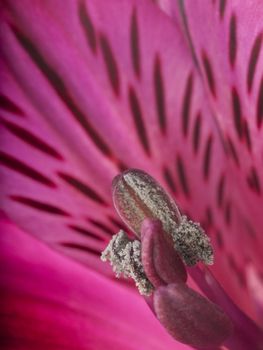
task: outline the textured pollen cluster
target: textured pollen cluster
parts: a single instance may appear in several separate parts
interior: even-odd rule
[[[209,239],[199,224],[192,221],[181,215],[175,203],[158,183],[149,175],[139,169],[131,169],[119,175],[113,180],[113,196],[114,204],[120,216],[127,225],[136,235],[139,239],[131,240],[123,230],[113,236],[110,242],[102,254],[101,259],[110,262],[117,277],[123,276],[133,278],[140,293],[147,296],[151,295],[150,304],[157,318],[170,334],[178,341],[199,348],[214,348],[220,346],[232,333],[232,321],[219,307],[187,285],[187,271],[185,265],[192,266],[201,261],[207,264],[213,264],[213,251]]]
[[[213,264],[213,250],[208,237],[198,223],[188,220],[186,216],[181,216],[180,212],[176,204],[173,200],[157,182],[148,174],[138,169],[130,169],[115,177],[113,181],[113,202],[118,213],[127,226],[133,231],[140,240],[130,240],[123,230],[113,237],[108,246],[102,254],[102,261],[109,260],[118,278],[122,274],[123,276],[133,278],[141,294],[147,295],[151,294],[153,287],[146,275],[148,264],[144,271],[141,257],[145,252],[141,252],[142,230],[143,223],[149,219],[159,221],[165,236],[172,238],[172,250],[177,253],[186,265],[192,266],[201,261],[208,265]],[[158,260],[158,256],[157,251],[148,254],[154,254],[154,260],[157,265],[153,268],[158,270],[159,265],[163,265],[165,260],[165,256]],[[170,262],[166,267],[169,271]],[[165,255],[169,252],[161,252]],[[148,272],[152,273],[151,267]],[[171,256],[176,255],[171,253]]]
[[[103,252],[101,256],[102,261],[109,261],[117,277],[123,276],[126,277],[130,277],[134,280],[139,291],[143,295],[149,295],[153,292],[153,287],[146,275],[143,268],[141,256],[141,242],[138,240],[130,240],[125,232],[121,230],[118,234],[114,235],[106,248]],[[174,248],[181,257],[186,265],[191,266],[195,265],[198,261],[202,261],[206,264],[213,264],[213,251],[208,237],[198,223],[188,220],[186,216],[182,216],[181,221],[173,233],[172,237],[174,244]]]
[[[186,216],[181,216],[179,209],[174,201],[156,181],[148,174],[138,169],[129,169],[115,178],[113,182],[113,199],[115,207],[121,218],[132,231],[139,237],[141,236],[141,225],[146,218],[157,219],[161,221],[164,230],[173,240],[176,251],[180,254],[186,265],[192,266],[201,261],[209,265],[213,264],[213,251],[208,237],[198,223],[188,220]]]
[[[180,224],[176,228],[172,234],[173,240],[175,244],[175,248],[179,254],[180,254],[186,265],[191,266],[195,265],[198,261],[202,261],[206,264],[209,265],[213,264],[213,250],[209,238],[199,224],[187,219],[187,216],[182,216]]]
[[[148,296],[152,293],[153,289],[152,285],[146,276],[144,272],[141,260],[141,245],[140,241],[136,240],[130,240],[124,231],[120,230],[118,234],[114,235],[106,248],[102,253],[101,257],[102,261],[109,261],[117,277],[123,276],[132,278],[135,282],[140,294]]]

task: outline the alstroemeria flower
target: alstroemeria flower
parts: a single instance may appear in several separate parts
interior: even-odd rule
[[[263,61],[262,40],[263,6],[260,0],[251,1],[233,0],[157,1],[164,12],[150,0],[22,0],[6,0],[1,2],[1,72],[1,154],[1,207],[14,224],[1,218],[1,257],[4,267],[1,323],[2,339],[6,349],[159,349],[185,349],[190,348],[173,340],[163,329],[142,299],[129,283],[114,281],[111,269],[100,261],[100,254],[114,233],[123,226],[113,209],[111,197],[111,181],[116,174],[127,168],[139,168],[152,175],[175,198],[181,210],[194,220],[200,222],[210,237],[215,251],[215,264],[208,270],[197,268],[188,284],[218,304],[234,322],[235,332],[223,349],[260,349],[262,337],[259,327],[262,323],[262,231],[263,141]]]

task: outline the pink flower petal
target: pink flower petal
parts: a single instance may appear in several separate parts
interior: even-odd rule
[[[21,231],[5,219],[1,219],[1,264],[2,268],[1,285],[1,344],[6,349],[83,349],[131,349],[136,350],[141,348],[146,349],[186,349],[188,348],[173,341],[162,328],[142,298],[131,290],[116,284],[92,271],[67,258],[61,256],[34,238]],[[132,310],[128,308],[127,302],[132,305]]]
[[[245,272],[249,265],[253,264],[258,274],[262,274],[262,249],[261,228],[263,224],[261,212],[262,202],[262,154],[261,150],[263,146],[262,129],[263,110],[262,105],[263,88],[262,75],[263,62],[262,49],[262,28],[263,8],[260,0],[252,3],[239,1],[205,1],[199,0],[194,2],[190,1],[178,2],[167,0],[157,0],[159,7],[167,14],[173,18],[175,25],[179,25],[183,28],[203,77],[210,107],[218,126],[221,136],[229,156],[225,160],[225,168],[218,172],[218,182],[216,186],[215,197],[216,206],[210,207],[207,213],[207,220],[210,230],[214,232],[214,238],[218,243],[218,253],[228,252],[226,261],[222,261],[221,270],[214,268],[217,277],[227,288],[227,282],[224,277],[226,268],[232,270],[239,280],[236,285],[232,287],[232,291],[242,285],[247,289],[248,285]]]
[[[2,94],[23,111],[24,119],[6,109],[3,114],[2,144],[3,188],[1,203],[10,216],[23,228],[69,254],[95,268],[98,253],[103,247],[110,234],[117,230],[116,217],[112,211],[110,195],[110,182],[124,162],[129,166],[144,168],[163,182],[175,192],[178,187],[175,182],[181,183],[181,202],[187,203],[192,191],[198,190],[198,185],[190,189],[184,176],[186,169],[183,158],[187,145],[175,115],[181,119],[181,110],[186,108],[186,101],[189,97],[189,77],[194,80],[192,62],[180,33],[173,26],[155,7],[145,1],[124,1],[121,8],[114,1],[100,2],[93,0],[79,8],[76,1],[57,1],[55,7],[53,2],[28,1],[22,5],[15,1],[7,1],[8,7],[2,25],[3,55],[8,64],[2,63]],[[118,65],[119,89],[119,98],[105,62],[105,53]],[[196,75],[195,96],[192,100],[193,110],[199,110],[203,102],[200,83]],[[26,137],[26,133],[51,149],[63,159],[59,159],[40,149]],[[96,50],[90,43],[92,34],[86,34],[88,22],[96,33]],[[97,135],[111,148],[110,153],[99,143]],[[196,162],[192,162],[192,145],[188,161],[195,167]],[[202,131],[205,138],[209,131],[208,124]],[[33,170],[42,177],[29,174]],[[147,138],[151,153],[147,153]],[[148,136],[143,135],[145,127]],[[201,169],[198,174],[203,177]]]
[[[250,239],[244,237],[254,256],[249,252],[247,257],[244,250],[241,255],[243,259],[252,259],[262,273],[262,261],[257,255],[256,243],[262,248],[262,241],[258,236],[263,223],[260,207],[262,206],[262,155],[260,151],[263,146],[262,130],[263,114],[262,101],[263,88],[262,71],[263,67],[262,34],[263,7],[261,1],[256,1],[252,3],[237,1],[230,2],[224,1],[204,3],[205,2],[197,0],[194,5],[190,1],[186,1],[184,9],[191,41],[201,70],[203,74],[210,103],[223,137],[229,149],[235,159],[229,167],[230,174],[228,188],[231,188],[231,202],[235,203],[237,213],[235,214],[247,229],[247,235]],[[236,149],[236,155],[232,152]]]
[[[231,95],[224,103],[220,88],[215,86],[217,101],[208,79],[204,90],[203,81],[192,59],[182,19],[177,15],[175,24],[149,1],[137,0],[119,2],[98,0],[78,2],[74,1],[34,1],[26,0],[22,2],[9,0],[2,6],[1,39],[3,43],[1,67],[1,98],[3,113],[1,148],[2,179],[1,206],[19,226],[50,244],[54,248],[76,258],[91,267],[106,273],[104,265],[100,264],[98,256],[111,234],[117,230],[120,224],[112,210],[110,195],[110,183],[113,176],[123,168],[134,167],[146,170],[175,195],[178,203],[194,220],[202,222],[216,247],[216,263],[212,271],[231,296],[250,316],[256,317],[246,285],[244,267],[249,259],[259,269],[262,265],[261,244],[257,238],[260,225],[261,196],[259,192],[258,155],[253,151],[260,148],[252,145],[253,163],[249,155],[248,143],[237,141],[231,110],[231,118],[221,118],[230,111]],[[190,22],[190,13],[201,11],[201,0],[192,9],[186,8],[189,25],[196,33],[207,24],[204,20],[195,27]],[[206,48],[200,70],[207,75],[210,60],[215,54]],[[215,45],[217,39],[204,36],[206,45]],[[234,91],[232,97],[237,112],[237,97]],[[225,147],[225,133],[227,129],[228,153]],[[245,156],[240,159],[238,146]],[[254,80],[252,94],[258,84]],[[261,131],[257,130],[251,136],[257,136]],[[216,66],[213,61],[213,74]],[[206,34],[212,32],[206,28]]]

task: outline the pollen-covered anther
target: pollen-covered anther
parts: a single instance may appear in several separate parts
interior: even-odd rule
[[[213,250],[209,238],[201,227],[199,223],[196,223],[190,220],[188,220],[186,216],[182,216],[180,224],[177,226],[172,234],[175,248],[181,256],[184,261],[186,265],[191,266],[195,265],[199,261],[201,261],[208,265],[213,264]]]
[[[179,224],[181,215],[174,201],[156,181],[150,175],[139,169],[129,169],[114,178],[112,188],[114,205],[119,215],[129,228],[139,237],[141,233],[141,227],[143,220],[147,218],[160,220],[162,223],[164,231],[170,234],[176,227]]]
[[[118,278],[122,275],[127,278],[129,277],[133,279],[140,293],[140,294],[148,296],[152,294],[153,288],[151,283],[145,275],[141,261],[141,245],[140,241],[136,240],[131,240],[122,229],[118,234],[114,235],[108,245],[102,253],[101,258],[102,261],[109,261],[115,273]]]
[[[192,266],[201,261],[209,265],[213,264],[213,250],[208,237],[198,223],[192,221],[181,215],[177,206],[173,200],[157,182],[148,174],[138,169],[129,169],[116,177],[113,181],[112,189],[113,193],[113,199],[116,210],[122,219],[131,230],[139,237],[141,236],[141,229],[143,221],[147,219],[156,219],[161,222],[163,231],[173,239],[175,249],[184,261],[186,265]]]

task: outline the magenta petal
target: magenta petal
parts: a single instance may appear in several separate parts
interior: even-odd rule
[[[215,190],[220,170],[224,161],[224,154],[216,126],[207,106],[200,77],[193,63],[183,33],[148,0],[125,0],[120,3],[114,0],[66,1],[38,1],[26,0],[22,2],[9,0],[5,1],[0,33],[3,44],[1,79],[2,94],[9,103],[3,111],[1,150],[4,154],[1,164],[3,188],[0,199],[2,207],[19,226],[61,251],[100,271],[106,270],[98,261],[99,252],[105,247],[106,241],[118,228],[119,222],[113,214],[110,196],[110,182],[114,175],[123,168],[132,167],[144,169],[158,180],[178,198],[178,203],[196,219],[202,222],[209,206],[214,206]],[[32,140],[38,139],[38,148]],[[215,163],[218,170],[213,170]]]
[[[263,274],[262,253],[263,243],[261,235],[263,224],[262,208],[263,202],[263,174],[262,170],[263,128],[263,80],[262,76],[263,68],[263,57],[262,34],[263,12],[262,1],[256,0],[252,2],[242,1],[219,1],[215,2],[198,0],[193,3],[188,0],[183,2],[189,32],[194,50],[202,72],[208,93],[210,104],[232,159],[229,163],[227,171],[229,175],[218,186],[219,207],[226,213],[230,211],[230,215],[226,215],[228,226],[232,226],[234,248],[227,258],[229,267],[240,280],[240,286],[248,290],[249,284],[247,277],[247,272],[252,264],[259,275]],[[228,245],[224,248],[228,251],[230,247]],[[231,233],[226,228],[225,233]],[[243,302],[247,299],[243,296]]]
[[[142,259],[143,268],[148,278],[155,287],[171,283],[186,282],[187,278],[187,275],[185,267],[168,236],[163,230],[160,220],[144,219],[141,229]]]
[[[263,68],[263,43],[262,28],[263,12],[262,1],[230,1],[222,0],[218,1],[188,0],[183,1],[163,0],[158,0],[157,3],[164,12],[173,18],[175,26],[180,26],[186,34],[196,62],[200,69],[207,94],[207,100],[221,136],[222,145],[225,149],[224,166],[219,170],[216,163],[212,167],[212,171],[217,179],[214,189],[214,199],[207,208],[206,228],[211,235],[213,242],[217,247],[215,261],[221,262],[212,268],[216,277],[239,306],[255,319],[255,309],[252,302],[253,298],[248,288],[249,284],[246,272],[252,264],[257,274],[262,275],[262,244],[261,233],[263,224],[262,209],[262,198],[263,179],[262,175],[263,121],[263,80],[262,76]],[[228,275],[228,271],[235,275],[233,279]],[[216,150],[212,150],[212,157]],[[201,196],[200,202],[204,201]]]
[[[101,276],[73,261],[58,254],[42,243],[18,229],[5,219],[1,219],[0,225],[1,233],[1,252],[0,256],[1,272],[1,312],[0,319],[1,345],[3,349],[22,350],[57,350],[61,349],[76,350],[100,350],[111,349],[136,350],[140,349],[159,350],[176,348],[184,350],[188,348],[175,343],[162,328],[142,298],[136,293]]]
[[[188,287],[184,284],[169,284],[171,285],[159,287],[154,294],[154,307],[157,317],[171,335],[176,339],[182,342],[198,347],[209,347],[221,345],[225,339],[229,337],[232,331],[232,325],[229,319],[219,307]]]
[[[56,248],[98,270],[103,270],[98,262],[98,256],[110,235],[118,230],[119,222],[111,209],[110,184],[115,174],[123,168],[136,167],[144,169],[175,189],[174,179],[176,172],[170,160],[171,153],[175,148],[175,140],[179,140],[181,153],[185,146],[174,115],[181,115],[185,86],[193,65],[180,33],[164,15],[148,1],[126,0],[120,4],[115,1],[55,1],[38,1],[26,0],[22,3],[9,0],[3,4],[0,35],[2,44],[1,79],[2,116],[1,131],[1,171],[3,187],[0,200],[3,208],[18,225]],[[192,104],[196,110],[203,104],[202,95],[198,93]]]
[[[195,220],[202,223],[216,248],[213,273],[236,303],[250,316],[255,318],[255,311],[246,282],[245,268],[248,261],[254,264],[256,269],[262,272],[262,241],[260,235],[262,224],[262,181],[257,166],[261,160],[262,135],[255,122],[261,116],[262,72],[262,48],[259,53],[261,26],[253,27],[261,11],[254,15],[255,9],[261,9],[259,0],[252,3],[249,11],[243,10],[249,2],[209,1],[184,1],[188,24],[206,86],[205,90],[200,74],[193,62],[182,24],[177,12],[177,1],[161,0],[167,13],[176,14],[176,25],[148,0],[95,0],[83,1],[45,0],[7,0],[1,3],[1,70],[1,153],[1,206],[20,227],[57,249],[104,273],[109,272],[99,261],[99,256],[111,234],[118,230],[119,223],[111,208],[110,185],[113,176],[124,168],[133,167],[146,170],[174,195],[180,207]],[[248,66],[243,62],[252,62],[253,83],[249,99],[242,94],[246,89],[247,74],[243,72],[239,79],[225,63],[228,32],[232,16],[232,3],[235,7],[237,36],[246,38],[245,55],[240,55],[240,44],[237,51],[235,69]],[[234,116],[238,126],[240,101],[244,117],[244,136],[240,142],[234,128]],[[219,5],[225,3],[224,21],[220,20]],[[216,102],[209,88],[209,78],[217,97]],[[255,67],[249,56],[254,51],[253,57],[258,57]],[[218,48],[218,37],[226,46]],[[209,76],[209,62],[214,78]],[[250,142],[252,156],[248,158]],[[232,83],[239,86],[232,90]],[[247,13],[252,20],[246,20]]]

